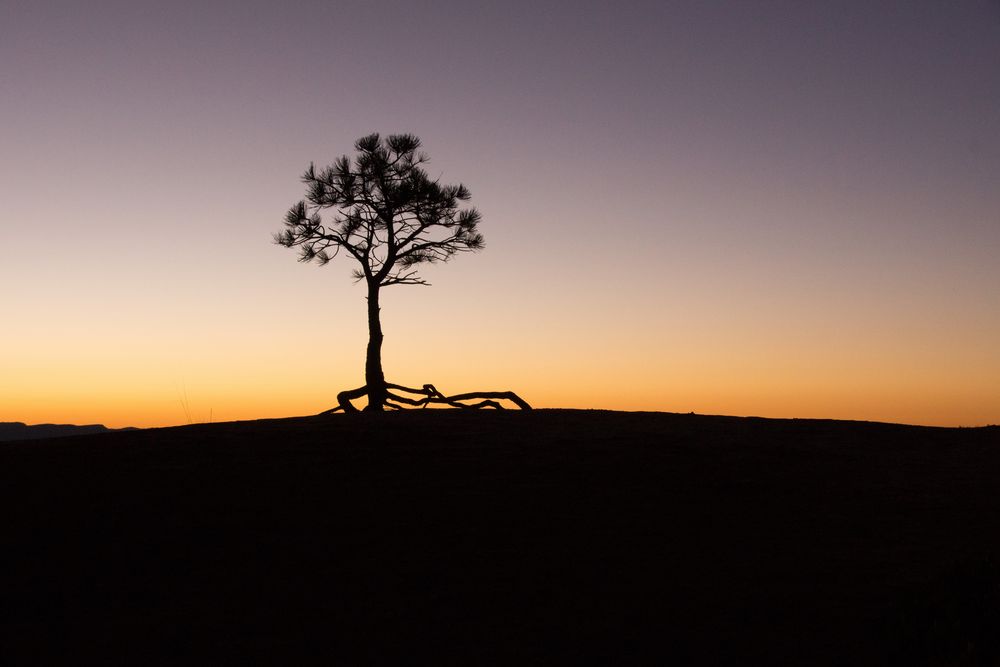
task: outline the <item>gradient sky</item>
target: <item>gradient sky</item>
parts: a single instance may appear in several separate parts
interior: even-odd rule
[[[513,389],[537,406],[858,419],[949,425],[1000,423],[1000,3],[993,0],[810,2],[354,2],[0,2],[0,420],[146,426],[311,414],[332,405],[337,390],[362,384],[366,325],[363,287],[350,282],[351,263],[340,258],[327,267],[298,264],[294,252],[271,244],[286,209],[304,194],[299,175],[311,161],[327,165],[367,132],[412,132],[423,138],[433,176],[467,185],[484,217],[485,250],[424,271],[433,287],[389,287],[382,296],[386,377],[410,385],[431,382],[447,392]]]

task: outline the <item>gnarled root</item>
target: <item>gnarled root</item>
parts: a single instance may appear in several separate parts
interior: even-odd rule
[[[424,408],[431,404],[443,404],[458,408],[469,409],[491,408],[500,410],[505,409],[503,404],[497,401],[508,400],[522,410],[532,410],[531,406],[512,391],[498,392],[476,392],[445,396],[431,384],[425,384],[420,390],[399,385],[387,383],[385,407],[400,410],[408,406]],[[337,394],[338,405],[319,414],[324,415],[338,412],[355,413],[359,411],[351,402],[369,394],[368,385],[355,389],[343,391]]]

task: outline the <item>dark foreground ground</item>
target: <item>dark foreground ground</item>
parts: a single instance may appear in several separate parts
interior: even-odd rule
[[[219,664],[222,660],[298,664],[318,658],[330,664],[464,664],[489,663],[995,664],[1000,661],[1000,577],[991,557],[1000,557],[1000,429],[937,429],[854,422],[768,420],[669,414],[566,411],[479,413],[424,411],[370,418],[353,415],[192,426],[0,445],[3,568],[0,572],[0,663]]]

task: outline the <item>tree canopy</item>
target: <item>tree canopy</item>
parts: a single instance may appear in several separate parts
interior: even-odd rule
[[[395,134],[382,138],[376,132],[355,142],[356,155],[353,160],[345,155],[319,171],[312,163],[301,178],[307,187],[306,198],[290,208],[285,218],[285,229],[274,236],[276,242],[287,247],[299,247],[299,261],[326,264],[343,251],[361,265],[354,270],[354,278],[379,287],[394,285],[427,285],[418,273],[419,264],[446,261],[457,253],[483,249],[484,239],[477,229],[482,216],[474,207],[460,208],[472,196],[464,185],[443,185],[431,179],[422,167],[429,159],[420,150],[420,139],[410,134]],[[331,212],[324,222],[322,211]]]

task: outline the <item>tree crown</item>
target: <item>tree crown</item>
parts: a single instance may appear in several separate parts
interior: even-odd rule
[[[312,163],[301,178],[307,189],[305,199],[292,206],[284,219],[285,229],[274,236],[275,242],[286,247],[299,247],[299,261],[326,264],[343,250],[361,265],[354,272],[355,279],[379,286],[402,284],[428,285],[417,273],[416,265],[449,260],[455,253],[480,250],[484,245],[482,234],[477,229],[481,216],[474,207],[460,208],[472,196],[464,185],[443,185],[429,178],[422,166],[428,162],[427,156],[419,150],[422,142],[412,134],[396,134],[383,137],[375,133],[357,140],[353,160],[345,155],[319,171]],[[325,223],[321,215],[325,209],[331,212]]]

